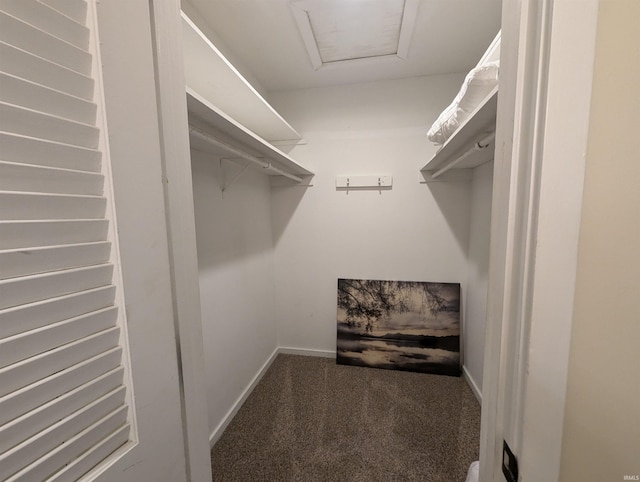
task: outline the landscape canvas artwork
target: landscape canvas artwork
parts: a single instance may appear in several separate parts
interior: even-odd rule
[[[337,363],[341,364],[456,376],[460,376],[460,285],[455,283],[413,282],[347,279],[339,279],[337,299]]]

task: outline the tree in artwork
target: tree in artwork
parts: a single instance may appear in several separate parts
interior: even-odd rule
[[[371,332],[380,318],[384,316],[390,317],[392,313],[403,313],[416,308],[414,294],[418,294],[422,304],[422,310],[426,309],[435,317],[447,307],[446,299],[441,295],[442,285],[438,283],[420,283],[396,281],[364,280],[338,279],[338,307],[346,311],[345,323],[350,326],[364,327],[367,332]]]

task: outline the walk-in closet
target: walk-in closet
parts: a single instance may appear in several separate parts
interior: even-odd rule
[[[639,1],[629,0],[0,0],[0,480],[224,481],[271,480],[561,481],[638,480],[638,329],[638,156]]]
[[[336,283],[339,278],[460,283],[460,374],[480,403],[481,399],[485,325],[498,67],[500,52],[500,2],[491,2],[483,12],[467,13],[462,21],[482,14],[482,27],[459,46],[474,52],[475,59],[459,61],[465,67],[430,75],[403,74],[401,78],[381,78],[378,71],[403,59],[369,59],[370,76],[358,71],[353,80],[347,75],[350,61],[311,67],[312,73],[321,77],[333,68],[339,80],[308,88],[283,88],[282,74],[260,79],[243,49],[256,49],[255,40],[262,34],[267,42],[277,25],[287,25],[282,38],[294,33],[295,49],[304,49],[306,31],[296,29],[296,15],[318,12],[315,2],[276,2],[268,7],[255,2],[235,7],[229,2],[182,2],[182,21],[205,360],[211,444],[215,444],[279,353],[336,358]],[[425,41],[425,18],[432,14],[446,18],[452,12],[409,1],[404,6],[400,35],[407,56],[411,42]],[[426,135],[433,122],[453,112],[433,128],[441,133],[431,141]],[[232,25],[248,34],[245,45],[230,31]],[[250,33],[260,22],[263,17],[263,31]],[[368,6],[375,13],[375,1]]]

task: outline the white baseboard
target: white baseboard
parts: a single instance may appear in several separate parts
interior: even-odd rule
[[[482,406],[482,395],[475,381],[468,371],[466,366],[463,365],[462,369],[463,375],[465,379],[470,387],[474,395],[480,404]]]
[[[311,349],[303,349],[287,347],[278,347],[278,353],[294,355],[334,358],[336,357],[336,351],[330,351]]]
[[[260,381],[271,365],[279,352],[279,348],[276,348],[254,377],[250,383],[233,405],[219,424],[210,434],[209,439],[210,449],[218,441],[229,424],[235,416],[253,390]]]
[[[333,351],[329,351],[310,349],[302,349],[286,347],[277,347],[274,351],[263,365],[247,387],[236,401],[220,423],[211,433],[209,437],[209,443],[211,448],[218,441],[227,427],[244,403],[255,387],[260,381],[279,353],[285,354],[320,357],[335,358],[337,352]]]

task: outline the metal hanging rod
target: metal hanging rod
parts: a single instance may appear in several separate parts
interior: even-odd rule
[[[432,173],[431,178],[434,179],[444,173],[453,168],[459,164],[471,155],[476,152],[487,148],[494,141],[495,137],[495,130],[481,138],[469,149],[456,159],[440,169]]]
[[[189,133],[219,148],[221,148],[239,157],[270,171],[299,183],[302,182],[302,178],[284,171],[261,159],[251,155],[237,148],[217,139],[209,134],[196,127],[189,125]]]

